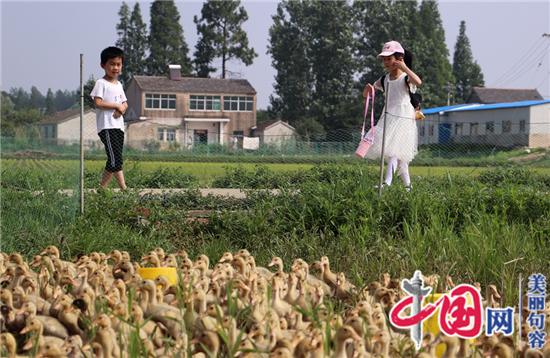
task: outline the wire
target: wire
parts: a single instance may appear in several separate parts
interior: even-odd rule
[[[502,84],[511,82],[519,78],[526,73],[537,67],[538,63],[547,55],[548,49],[550,45],[550,41],[546,46],[538,49],[534,54],[530,54],[530,59],[522,63],[522,65],[516,67],[514,71],[508,73],[506,77],[501,77],[502,79],[494,82],[493,86],[498,86]]]
[[[539,43],[544,42],[544,37],[539,37],[529,49],[528,51],[522,53],[524,54],[519,58],[517,62],[516,62],[507,70],[494,82],[495,84],[500,82],[504,79],[509,75],[509,72],[515,72],[519,64],[523,63],[527,56],[531,54],[534,49],[538,46],[539,46]]]

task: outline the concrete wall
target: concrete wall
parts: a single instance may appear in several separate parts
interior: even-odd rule
[[[289,141],[294,139],[296,134],[293,129],[281,123],[277,123],[267,128],[266,128],[262,134],[260,134],[260,139],[263,143],[268,144],[281,144],[282,142]]]
[[[528,125],[529,131],[529,147],[550,147],[550,103],[546,103],[546,104],[535,106],[530,107],[530,120]]]
[[[133,80],[126,91],[129,107],[128,113],[133,113],[133,115],[129,114],[126,119],[133,120],[145,117],[145,120],[168,119],[177,118],[182,119],[187,117],[198,118],[227,118],[231,121],[222,126],[223,138],[223,142],[227,143],[234,131],[243,131],[244,135],[250,135],[250,128],[256,125],[256,96],[253,96],[253,110],[249,112],[223,111],[223,94],[213,94],[191,93],[194,95],[206,95],[210,96],[217,95],[221,96],[221,110],[213,111],[192,111],[189,109],[190,93],[176,93],[165,91],[146,91],[146,93],[176,94],[176,109],[145,109],[145,95]],[[212,123],[205,122],[204,125],[212,132]],[[246,96],[243,94],[229,94],[232,96]],[[219,125],[216,125],[219,132]]]

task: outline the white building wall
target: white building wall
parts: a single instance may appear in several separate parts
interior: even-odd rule
[[[550,147],[550,103],[546,103],[544,104],[530,107],[530,120],[528,124],[529,134],[529,147]]]
[[[80,139],[80,115],[78,115],[57,125],[57,138],[59,142],[78,143]],[[91,111],[84,114],[83,123],[83,137],[84,141],[91,141],[100,140],[97,134],[96,119],[95,112]]]
[[[279,123],[265,129],[262,136],[264,144],[279,144],[285,141],[293,140],[295,135],[295,130],[283,124]]]

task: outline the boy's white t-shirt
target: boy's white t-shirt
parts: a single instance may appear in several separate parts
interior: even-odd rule
[[[93,89],[91,92],[91,98],[100,97],[103,101],[113,103],[121,104],[127,101],[122,85],[119,81],[112,83],[102,78],[97,80]],[[124,119],[122,115],[117,118],[113,117],[115,110],[96,109],[96,117],[97,133],[104,129],[120,129],[124,132]]]

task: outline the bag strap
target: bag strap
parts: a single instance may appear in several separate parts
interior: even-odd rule
[[[364,120],[361,133],[361,138],[364,138],[366,122],[368,114],[369,102],[372,96],[371,117],[371,127],[374,134],[374,105],[375,91],[373,87],[372,93],[367,93],[367,96],[365,102],[364,116]]]

